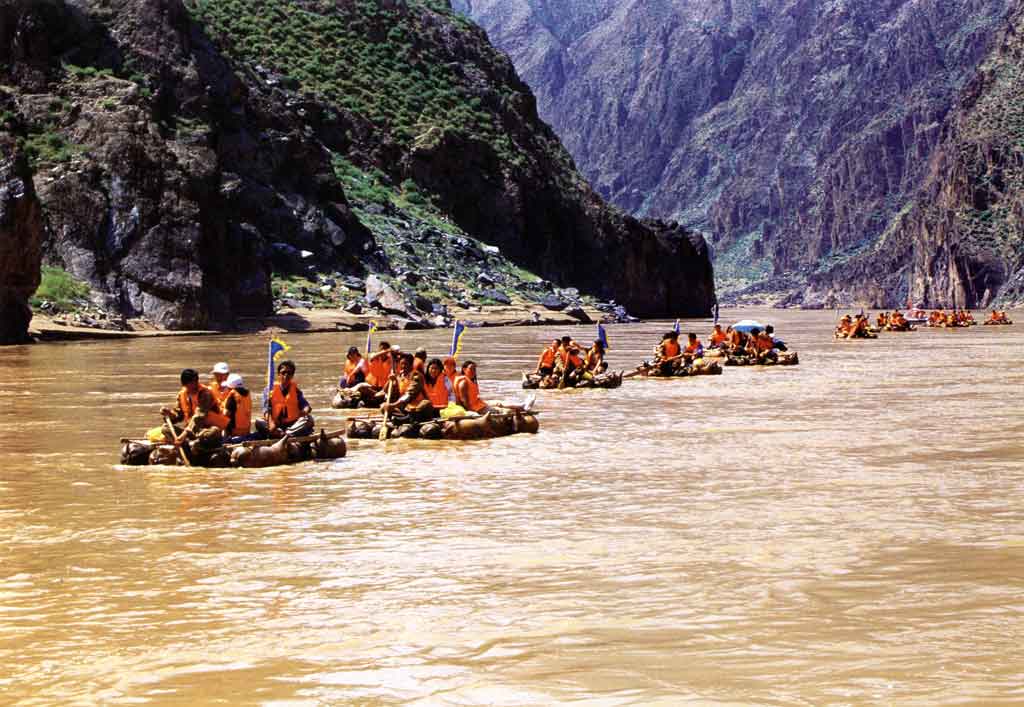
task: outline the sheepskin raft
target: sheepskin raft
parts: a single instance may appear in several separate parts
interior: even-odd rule
[[[776,360],[766,359],[768,360],[760,361],[751,356],[742,356],[728,355],[723,365],[730,366],[792,366],[799,365],[799,358],[797,352],[790,352],[788,353],[779,353]]]
[[[624,373],[620,372],[608,372],[589,378],[581,379],[575,384],[560,389],[588,389],[592,388],[613,389],[621,386]],[[522,389],[559,389],[557,377],[553,376],[545,378],[541,374],[522,372]]]
[[[207,430],[181,448],[168,444],[157,444],[144,440],[122,438],[121,463],[134,466],[152,465],[189,466],[209,468],[243,467],[253,468],[293,464],[311,460],[325,460],[341,458],[348,452],[343,430],[328,433],[322,429],[319,434],[301,437],[284,437],[277,440],[252,441],[235,444],[223,444],[220,435]]]
[[[722,366],[717,360],[697,359],[690,366],[679,369],[672,376],[663,376],[659,366],[645,361],[633,371],[625,374],[625,378],[637,377],[652,378],[676,378],[709,375],[720,375],[722,371]]]
[[[420,422],[404,419],[388,420],[386,438],[409,438],[459,440],[489,439],[523,433],[536,433],[539,429],[539,422],[535,414],[516,411],[508,412],[490,412],[486,414]],[[353,418],[348,423],[346,432],[349,439],[380,439],[381,425],[385,424],[382,418]]]

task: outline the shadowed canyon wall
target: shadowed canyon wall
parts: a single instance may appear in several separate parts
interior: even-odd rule
[[[231,327],[239,316],[268,314],[273,306],[271,278],[281,253],[301,253],[306,270],[357,276],[393,272],[387,256],[353,207],[340,175],[347,169],[427,194],[446,217],[474,238],[498,245],[507,256],[560,285],[615,299],[643,316],[707,313],[715,294],[704,238],[673,223],[640,220],[608,206],[584,181],[552,130],[538,118],[534,98],[507,58],[488,44],[485,34],[438,0],[322,3],[315,0],[0,0],[0,135],[27,154],[30,173],[5,161],[0,177],[7,198],[2,211],[4,243],[25,240],[43,224],[43,258],[88,283],[103,308],[170,328]],[[29,256],[17,261],[5,256],[4,301],[19,309],[39,278]]]
[[[1008,0],[838,0],[833,3],[807,0],[678,0],[603,2],[524,0],[456,0],[455,7],[480,22],[498,46],[508,51],[538,96],[540,115],[551,122],[586,175],[603,195],[634,213],[673,218],[708,235],[713,247],[718,286],[733,298],[791,295],[789,301],[811,301],[820,295],[820,275],[871,251],[896,217],[906,214],[930,173],[932,156],[944,138],[945,124],[1006,21]],[[953,291],[936,286],[927,295],[937,301]],[[836,298],[867,291],[865,286],[835,291]],[[898,287],[884,287],[888,300],[899,297]]]

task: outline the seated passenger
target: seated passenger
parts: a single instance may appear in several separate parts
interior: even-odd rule
[[[605,353],[605,349],[603,344],[599,338],[593,342],[592,347],[586,352],[583,364],[585,372],[584,375],[588,377],[593,377],[605,372],[608,367],[604,359]]]
[[[541,353],[538,360],[535,372],[543,376],[550,376],[554,371],[557,356],[560,345],[560,340],[556,338]]]
[[[389,342],[383,341],[378,344],[378,351],[372,355],[368,355],[366,381],[374,390],[382,390],[386,385],[390,377],[393,365],[393,355],[398,352],[398,347],[392,352]]]
[[[682,354],[683,359],[688,366],[694,360],[703,356],[704,352],[703,346],[695,333],[689,333],[686,347],[683,349]]]
[[[211,372],[212,377],[208,386],[220,406],[222,404],[229,392],[226,386],[226,381],[230,373],[230,368],[227,362],[218,362],[213,368]]]
[[[662,376],[673,376],[680,366],[680,362],[682,351],[678,339],[678,333],[671,331],[664,334],[660,343],[655,350],[655,364]]]
[[[461,368],[461,373],[455,380],[454,388],[456,403],[466,410],[482,414],[487,413],[490,409],[487,403],[480,398],[477,377],[477,368],[475,362],[470,360],[465,362]]]
[[[755,355],[758,361],[763,363],[769,361],[777,361],[778,356],[774,349],[774,338],[767,331],[759,332],[753,337],[754,341]]]
[[[727,341],[727,334],[722,329],[721,324],[715,324],[712,332],[709,338],[709,349],[716,349],[721,348],[723,344]]]
[[[442,360],[434,358],[429,361],[424,378],[424,387],[428,398],[435,411],[438,412],[448,406],[449,402],[454,402],[454,394],[450,389],[445,375]]]
[[[361,355],[357,346],[351,346],[346,355],[346,362],[343,376],[339,381],[338,388],[353,388],[357,385],[366,381],[368,370],[368,365],[366,360]]]
[[[160,412],[174,427],[167,432],[174,437],[170,440],[177,446],[194,437],[202,430],[213,427],[224,430],[228,427],[228,418],[223,414],[215,396],[210,389],[199,382],[199,374],[193,369],[184,369],[180,375],[181,387],[174,408],[162,407]]]
[[[228,417],[229,423],[226,432],[228,443],[237,443],[255,439],[256,435],[252,434],[251,428],[252,422],[252,401],[250,392],[244,385],[243,376],[236,374],[230,374],[227,379],[225,385],[228,391],[222,406],[224,414]]]
[[[263,437],[281,437],[287,434],[295,437],[308,435],[313,432],[315,424],[310,407],[294,378],[296,367],[293,361],[286,360],[279,363],[277,369],[277,377],[264,409],[264,420],[259,420],[255,423],[257,431]]]
[[[559,388],[569,385],[575,385],[584,372],[584,361],[580,353],[582,347],[569,336],[562,336],[556,362],[556,370],[560,378]]]
[[[434,418],[438,414],[427,394],[425,375],[415,367],[415,356],[410,354],[404,354],[398,358],[397,367],[393,383],[397,384],[398,396],[393,402],[383,402],[380,409],[385,412],[389,410],[396,412],[400,415],[406,415],[416,421],[426,421]]]

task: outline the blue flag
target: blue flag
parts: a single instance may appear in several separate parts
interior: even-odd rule
[[[371,354],[372,334],[378,330],[377,323],[371,320],[368,330],[365,353],[365,356],[368,358]]]
[[[266,405],[275,381],[277,361],[282,357],[285,352],[289,351],[291,347],[277,337],[272,337],[269,342],[267,372],[267,385],[263,392],[263,399],[264,405]]]
[[[605,329],[601,323],[597,323],[597,338],[601,343],[604,349],[606,350],[610,349]]]
[[[466,328],[462,322],[456,320],[454,328],[450,352],[450,356],[456,359],[461,352],[463,344],[463,339]]]
[[[674,325],[673,330],[677,335],[681,333],[681,330],[680,323],[679,319],[676,319]]]

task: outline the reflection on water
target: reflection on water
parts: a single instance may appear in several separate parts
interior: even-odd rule
[[[1024,511],[1020,504],[1024,467],[1024,326],[884,335],[877,341],[832,342],[830,313],[770,312],[780,333],[802,354],[799,368],[731,368],[722,376],[670,381],[629,381],[616,391],[540,392],[541,434],[470,443],[356,442],[346,460],[263,471],[117,468],[117,437],[155,425],[158,406],[172,400],[179,369],[227,359],[260,389],[265,341],[255,337],[148,340],[26,347],[0,350],[6,402],[0,476],[0,695],[23,704],[91,703],[446,704],[882,704],[1024,703]],[[470,330],[465,352],[480,362],[486,398],[515,398],[520,375],[556,328]],[[341,420],[326,407],[345,350],[363,335],[287,335],[307,395],[328,428]],[[612,366],[627,368],[647,355],[665,323],[609,327]],[[448,332],[387,334],[407,348],[447,349]]]

